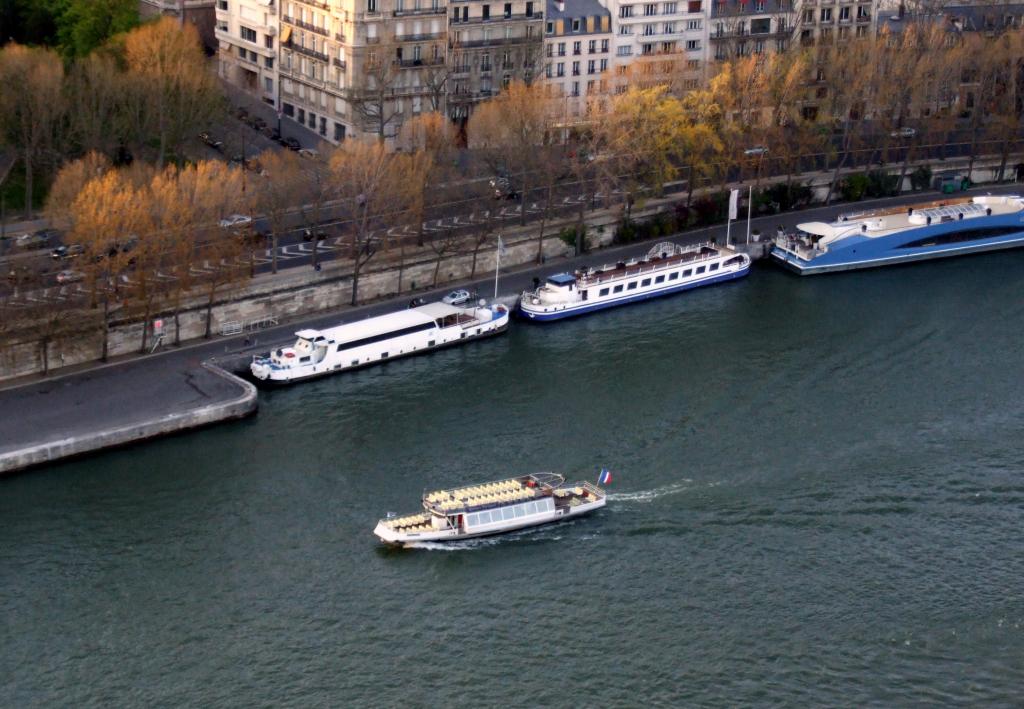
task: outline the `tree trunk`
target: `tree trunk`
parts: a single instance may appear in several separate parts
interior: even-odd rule
[[[206,339],[210,339],[212,334],[212,311],[216,290],[216,285],[212,284],[208,292],[208,298],[206,308],[206,320],[204,338]]]
[[[437,258],[436,262],[433,276],[432,287],[436,287],[438,283],[439,272],[444,253],[443,249],[442,251],[437,252]]]
[[[272,261],[272,273],[277,275],[278,269],[278,252],[279,238],[276,228],[271,233],[272,251],[271,257]]]
[[[49,369],[48,355],[49,337],[44,337],[40,340],[41,350],[41,356],[43,368],[42,376],[47,376]]]
[[[33,184],[34,174],[32,162],[27,155],[23,159],[25,170],[25,220],[31,220],[33,213]]]
[[[553,185],[549,183],[546,196],[545,205],[540,225],[538,239],[538,249],[536,259],[537,264],[543,263],[544,256],[543,255],[544,234],[546,224],[550,215],[551,203],[553,189]]]
[[[175,326],[175,346],[180,346],[180,304],[176,304],[173,315]]]
[[[352,288],[350,305],[355,306],[358,304],[358,292],[360,273],[362,261],[357,252],[354,259],[353,266]]]
[[[108,358],[109,348],[109,295],[105,293],[103,303],[103,337],[101,361],[106,362]]]

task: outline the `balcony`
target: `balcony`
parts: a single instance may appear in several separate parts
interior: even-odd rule
[[[310,23],[299,20],[283,15],[282,18],[284,22],[295,26],[321,35],[326,37],[330,37],[330,32],[325,28],[314,25]]]
[[[325,62],[329,62],[329,57],[323,53],[297,45],[291,45],[289,48],[294,51],[319,60]]]
[[[442,6],[437,7],[404,9],[396,10],[392,13],[394,17],[416,16],[446,15],[447,11],[446,7]]]
[[[486,18],[482,17],[471,17],[463,20],[459,20],[458,25],[488,24],[493,23],[520,21],[531,21],[535,20],[539,21],[543,19],[543,13],[536,12],[531,15],[524,14],[494,15]],[[453,25],[456,24],[453,20]]]
[[[344,70],[347,68],[347,61],[335,57],[331,59],[334,66]]]
[[[400,35],[396,35],[395,39],[402,42],[411,41],[411,42],[418,41],[426,41],[439,39],[445,36],[446,33],[442,32],[438,32],[434,33],[406,34]]]
[[[524,44],[534,42],[541,43],[541,37],[526,37],[524,36],[507,38],[503,37],[496,37],[488,39],[473,40],[461,42],[456,40],[450,41],[450,47],[455,48],[471,48],[493,46],[511,45]]]
[[[867,24],[871,22],[871,17],[869,13],[865,15],[858,15],[856,18],[856,24]]]
[[[336,32],[334,35],[334,39],[339,42],[343,43],[347,43],[346,35],[340,32]]]
[[[414,68],[428,66],[436,66],[443,65],[445,61],[444,57],[438,57],[436,58],[405,59],[395,60],[395,64],[401,68]]]

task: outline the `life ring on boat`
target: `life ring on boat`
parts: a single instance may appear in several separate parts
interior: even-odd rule
[[[292,352],[287,352],[283,355],[287,358],[294,358],[295,356],[296,355]]]

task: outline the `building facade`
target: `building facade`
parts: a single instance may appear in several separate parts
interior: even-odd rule
[[[447,37],[448,67],[447,111],[453,121],[464,124],[476,104],[495,95],[515,80],[530,83],[539,76],[542,61],[544,8],[543,0],[513,0],[509,2],[494,2],[478,0],[452,0],[449,4],[449,24]]]
[[[876,31],[878,0],[803,0],[799,7],[798,16],[798,40],[802,46],[809,46],[842,42],[855,38],[873,37]]]
[[[722,61],[737,57],[764,54],[770,52],[783,52],[789,49],[796,27],[797,12],[793,0],[715,0],[711,3],[709,24],[710,61]]]
[[[215,19],[215,6],[216,0],[139,0],[139,16],[143,21],[162,16],[167,16],[175,18],[181,22],[193,25],[198,32],[205,49],[210,53],[217,52],[218,44],[214,31]]]
[[[267,103],[277,107],[278,74],[277,69],[280,29],[276,6],[273,0],[217,0],[215,20],[215,34],[218,45],[218,72],[223,80],[260,98]]]
[[[580,121],[586,113],[587,101],[592,97],[607,93],[613,70],[613,36],[610,12],[596,0],[547,0],[544,45],[544,82],[548,93],[557,104],[560,122],[570,124]]]

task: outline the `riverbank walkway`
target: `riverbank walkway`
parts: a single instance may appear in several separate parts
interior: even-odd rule
[[[95,451],[250,415],[257,409],[256,387],[227,371],[246,362],[251,354],[292,340],[294,331],[304,328],[324,328],[345,320],[361,319],[405,307],[409,294],[385,301],[303,317],[257,333],[188,343],[153,354],[127,356],[103,365],[97,363],[65,368],[46,378],[28,377],[0,384],[0,475]],[[543,266],[529,265],[502,272],[499,295],[508,299],[532,286],[533,281],[559,271],[604,264],[645,251],[646,244],[634,244],[598,250],[581,256],[550,261]],[[832,219],[852,208],[848,203],[753,219],[753,227],[771,235],[778,225],[791,230],[797,223]],[[428,299],[437,298],[453,288],[466,287],[485,297],[494,293],[493,272],[468,283],[453,283],[429,293],[417,294]],[[724,226],[719,225],[669,237],[678,244],[724,238]],[[920,193],[856,204],[855,208],[913,203],[923,199]],[[1016,185],[978,187],[969,193],[1014,193]],[[745,225],[738,221],[732,232],[739,242],[745,236]]]

